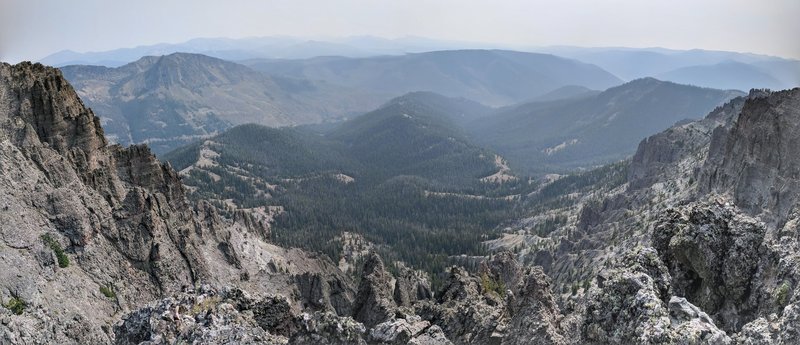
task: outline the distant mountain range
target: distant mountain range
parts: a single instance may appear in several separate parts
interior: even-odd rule
[[[604,89],[621,83],[620,79],[595,66],[551,55],[499,50],[456,50],[403,55],[360,58],[322,57],[304,60],[253,60],[244,62],[253,68],[269,74],[314,80],[323,80],[331,83],[398,96],[412,91],[430,91],[453,97],[463,97],[489,105],[500,106],[521,102],[568,85],[577,85],[592,89]]]
[[[476,142],[500,153],[511,162],[512,167],[531,172],[540,173],[594,165],[622,159],[634,152],[639,141],[643,138],[658,132],[681,120],[699,118],[726,101],[743,93],[736,91],[726,91],[688,86],[647,78],[636,80],[607,90],[601,93],[547,102],[534,102],[500,109],[493,114],[469,123],[466,127]]]
[[[625,80],[630,80],[646,77],[655,77],[663,80],[708,87],[746,91],[755,88],[785,89],[800,86],[800,61],[756,54],[694,49],[690,50],[675,50],[659,48],[590,48],[568,47],[549,47],[534,50],[578,60],[596,65]]]
[[[625,50],[607,51],[582,50],[584,56],[570,49],[563,52],[608,64],[610,57],[628,59],[644,54],[654,61],[662,61],[661,70],[680,65],[667,58],[674,55],[683,63],[706,63],[738,56],[747,62],[721,62],[711,65],[681,67],[663,72],[660,77],[692,85],[714,85],[717,90],[666,83],[650,78],[600,92],[621,83],[620,79],[596,66],[551,55],[498,50],[458,50],[362,58],[324,57],[296,60],[252,59],[245,62],[248,66],[198,54],[177,53],[160,57],[146,57],[121,67],[83,66],[64,66],[62,70],[84,101],[98,113],[111,140],[122,144],[149,143],[157,153],[163,153],[195,140],[208,137],[240,124],[253,123],[274,127],[341,121],[363,114],[394,97],[415,92],[414,98],[427,97],[430,105],[442,99],[433,93],[463,99],[459,109],[451,109],[448,100],[442,114],[460,114],[450,119],[481,145],[502,153],[521,170],[535,172],[581,167],[622,158],[632,153],[637,141],[685,118],[697,118],[738,93],[723,89],[746,89],[749,85],[777,89],[791,80],[791,75],[780,73],[796,66],[792,61],[753,55],[718,52],[691,52]],[[483,105],[506,107],[495,111]],[[644,69],[625,73],[648,73]]]
[[[265,59],[306,59],[325,56],[360,58],[449,50],[480,49],[501,49],[551,54],[596,65],[625,81],[646,77],[654,77],[664,80],[723,89],[737,89],[744,91],[754,88],[766,88],[781,89],[800,86],[800,61],[757,54],[695,49],[691,50],[678,50],[659,48],[604,48],[559,46],[547,47],[524,47],[482,43],[449,41],[415,37],[390,39],[368,36],[314,39],[291,37],[263,37],[236,39],[222,38],[199,38],[176,44],[165,43],[106,51],[81,53],[70,51],[61,51],[42,58],[40,62],[55,66],[76,65],[101,65],[109,67],[118,67],[146,56],[167,55],[178,52],[196,53],[233,61],[241,61]],[[706,76],[710,78],[691,78],[692,74]]]
[[[683,84],[696,85],[701,85],[723,89],[727,89],[748,90],[754,88],[766,88],[776,90],[782,89],[788,86],[783,83],[765,71],[753,65],[732,61],[728,61],[710,65],[703,65],[684,67],[660,74],[657,77],[662,80],[668,80]]]
[[[580,88],[604,88],[619,83],[618,79],[594,66],[549,55],[498,51],[449,51],[441,52],[358,59],[326,58],[307,60],[273,60],[254,63],[265,74],[240,64],[198,54],[177,53],[158,57],[145,57],[126,65],[114,68],[78,65],[61,67],[62,72],[85,102],[100,114],[109,139],[122,144],[149,143],[156,153],[163,153],[194,140],[210,136],[240,124],[253,123],[274,127],[337,121],[365,113],[390,99],[412,91],[429,90],[490,103],[506,105],[527,100],[568,85]],[[483,107],[472,101],[469,107]]]
[[[167,55],[180,52],[202,54],[232,61],[261,58],[302,59],[323,56],[361,57],[383,55],[394,55],[442,50],[474,48],[495,48],[491,45],[465,42],[438,40],[411,36],[393,39],[389,39],[371,36],[357,36],[342,38],[316,39],[280,36],[235,39],[225,38],[198,38],[179,43],[164,43],[105,51],[80,53],[68,50],[60,51],[42,58],[39,62],[57,67],[77,64],[100,65],[111,67],[118,67],[146,56]]]
[[[329,121],[363,113],[379,105],[384,99],[369,93],[312,81],[264,75],[245,66],[219,59],[197,54],[178,53],[159,57],[146,57],[132,63],[116,68],[96,66],[66,66],[61,68],[64,75],[73,85],[83,100],[102,117],[108,138],[122,144],[149,143],[155,152],[164,152],[201,137],[215,134],[238,124],[255,123],[272,126],[281,126]]]
[[[600,92],[587,91],[552,101],[542,101],[501,108],[491,108],[463,98],[452,98],[429,92],[410,93],[392,100],[375,110],[341,123],[311,130],[302,128],[275,131],[248,127],[241,127],[211,139],[211,151],[229,150],[237,152],[236,165],[245,170],[262,165],[269,176],[291,176],[336,172],[378,183],[396,176],[417,176],[434,185],[456,187],[468,186],[501,170],[510,177],[513,172],[536,175],[590,167],[623,159],[633,153],[641,140],[680,121],[698,119],[729,99],[743,95],[737,91],[726,91],[688,86],[646,78],[637,80]],[[168,154],[167,158],[180,168],[192,165],[205,143],[198,143]],[[286,162],[303,162],[293,168]],[[231,157],[232,153],[223,153],[220,159]]]
[[[179,53],[160,57],[146,57],[127,65],[115,68],[96,66],[64,66],[62,71],[84,101],[100,115],[109,139],[122,144],[147,143],[159,154],[222,132],[236,125],[252,123],[275,127],[351,120],[329,135],[363,155],[358,158],[370,164],[393,165],[385,161],[393,146],[408,146],[410,140],[453,138],[476,147],[486,147],[505,156],[513,167],[528,173],[539,173],[590,166],[624,158],[635,150],[638,141],[684,119],[696,119],[739,92],[700,88],[659,81],[651,78],[639,80],[601,92],[592,90],[617,85],[620,81],[598,67],[550,55],[493,50],[465,50],[366,58],[317,58],[305,60],[264,60],[252,63],[253,68],[204,55]],[[425,123],[425,136],[415,136],[405,132],[408,122],[403,114]],[[412,170],[417,160],[408,156],[406,161],[393,160],[397,167]],[[393,100],[367,115],[358,116],[409,90],[415,91]],[[515,104],[494,110],[480,103],[495,105]],[[420,108],[427,117],[413,115]]]

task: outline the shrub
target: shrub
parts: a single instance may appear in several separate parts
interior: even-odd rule
[[[64,268],[69,267],[69,258],[65,253],[59,242],[54,239],[49,234],[45,234],[41,236],[44,243],[51,248],[56,255],[59,267]]]
[[[790,286],[789,282],[785,281],[775,289],[775,300],[777,304],[781,306],[786,305],[786,302],[788,302]]]
[[[501,297],[505,297],[505,287],[502,281],[496,281],[490,277],[485,273],[481,277],[481,283],[483,290],[488,292],[490,291],[495,293]]]
[[[191,310],[191,313],[196,315],[197,314],[211,310],[212,310],[221,302],[221,298],[218,296],[214,296],[203,299],[202,301],[195,303]]]
[[[116,297],[113,287],[111,284],[107,284],[109,285],[101,285],[99,289],[102,294],[106,297],[112,299]]]
[[[12,297],[9,301],[8,303],[3,304],[4,307],[8,309],[13,313],[17,315],[21,315],[23,312],[26,306],[26,304],[23,300],[18,297]]]

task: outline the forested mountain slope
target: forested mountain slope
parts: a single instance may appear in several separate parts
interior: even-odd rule
[[[587,97],[546,102],[535,102],[501,109],[490,116],[481,118],[467,125],[469,134],[476,142],[500,153],[512,163],[512,167],[529,172],[544,173],[597,165],[623,159],[634,152],[637,144],[641,139],[658,132],[682,120],[697,119],[731,98],[742,94],[737,91],[726,91],[688,86],[647,78],[633,81]]]
[[[279,211],[275,216],[274,238],[278,243],[323,251],[337,259],[342,245],[332,240],[346,231],[362,234],[382,247],[387,257],[398,257],[415,266],[433,271],[440,270],[448,260],[446,256],[460,253],[481,254],[480,240],[498,224],[515,212],[515,202],[524,191],[535,187],[525,179],[514,176],[502,158],[471,143],[456,122],[483,116],[490,110],[473,102],[426,93],[413,93],[393,100],[378,109],[346,122],[324,134],[301,128],[274,129],[255,125],[240,126],[205,141],[182,148],[164,155],[184,176],[184,180],[198,196],[245,208],[268,205]]]

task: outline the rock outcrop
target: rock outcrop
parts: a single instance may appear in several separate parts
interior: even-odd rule
[[[307,345],[366,345],[365,337],[366,329],[363,324],[359,323],[349,317],[340,317],[330,312],[316,312],[312,314],[305,313],[301,315],[299,325],[299,331],[291,337],[290,344]]]
[[[703,344],[707,343],[786,344],[797,342],[795,331],[800,326],[795,317],[799,271],[797,251],[800,218],[797,155],[800,150],[800,89],[775,92],[755,90],[720,107],[700,121],[679,124],[642,142],[629,167],[627,183],[599,197],[595,190],[572,206],[556,211],[578,215],[568,218],[568,224],[551,232],[545,240],[531,236],[538,250],[528,257],[548,264],[549,272],[561,286],[560,291],[572,291],[571,295],[557,298],[564,314],[560,327],[567,335],[579,318],[581,338],[576,343],[656,343]],[[595,271],[601,270],[586,281],[585,271]]]
[[[711,143],[709,156],[703,167],[703,171],[700,177],[700,184],[702,191],[730,195],[736,205],[752,215],[760,215],[767,222],[780,227],[787,221],[787,217],[798,208],[800,185],[800,157],[797,153],[800,149],[800,88],[770,93],[764,92],[753,93],[743,108],[734,126],[728,131],[720,130],[715,132]]]
[[[674,126],[662,132],[649,137],[641,141],[636,152],[632,158],[629,169],[628,178],[630,188],[635,189],[647,188],[664,179],[681,173],[680,168],[675,165],[690,155],[701,154],[703,150],[707,148],[712,138],[712,133],[718,128],[728,128],[734,123],[746,101],[747,97],[737,97],[718,107],[702,120]]]
[[[354,319],[365,324],[368,327],[373,327],[393,317],[396,309],[396,305],[393,298],[393,288],[391,275],[386,271],[382,260],[377,254],[373,252],[367,258],[363,268],[361,280],[353,307],[353,315]]]
[[[232,289],[218,291],[204,285],[198,290],[180,294],[151,304],[126,316],[122,322],[115,326],[116,345],[191,343],[214,344],[287,344],[287,338],[270,334],[267,330],[278,333],[285,329],[286,325],[293,325],[294,320],[288,313],[287,304],[283,301],[284,308],[278,307],[282,304],[272,300],[254,301],[241,291]]]
[[[408,267],[401,263],[397,263],[399,274],[395,278],[395,282],[393,294],[394,300],[397,306],[408,307],[419,301],[433,299],[433,294],[430,283],[425,273]]]
[[[735,330],[735,325],[744,325],[755,308],[747,303],[753,289],[752,278],[756,272],[759,261],[759,249],[762,243],[765,231],[765,225],[750,217],[743,215],[732,206],[719,200],[706,203],[691,204],[677,209],[669,210],[654,227],[653,243],[663,261],[668,266],[674,293],[679,296],[683,296],[706,312],[717,317],[728,330]]]
[[[65,340],[103,343],[114,337],[107,327],[117,311],[146,303],[166,291],[176,291],[209,276],[199,246],[200,230],[194,220],[193,209],[183,195],[183,189],[174,172],[159,163],[145,148],[108,146],[98,120],[90,110],[85,108],[73,90],[56,69],[28,63],[13,66],[0,64],[0,192],[3,203],[0,255],[9,267],[15,266],[25,275],[3,270],[0,290],[3,300],[11,298],[25,301],[29,312],[22,312],[15,327],[0,326],[0,333],[16,342],[46,343]],[[113,285],[115,298],[104,297],[99,288]],[[63,324],[80,331],[42,327],[47,324]],[[52,265],[47,253],[54,253],[60,265]]]
[[[512,297],[517,294],[519,289],[522,288],[521,284],[526,275],[525,269],[521,263],[517,260],[514,254],[509,251],[503,251],[493,255],[489,260],[482,262],[479,266],[477,274],[482,279],[487,281],[494,282],[498,290],[502,289],[503,291],[496,291],[502,295],[510,293]]]
[[[441,328],[447,337],[456,344],[566,344],[561,324],[563,318],[552,294],[550,280],[544,273],[541,267],[524,268],[511,252],[501,252],[479,265],[477,276],[471,275],[461,267],[451,267],[449,276],[435,296],[435,301],[422,301],[415,305],[416,312],[424,319]]]
[[[503,298],[496,292],[483,291],[480,278],[472,276],[465,269],[458,267],[451,267],[449,276],[442,287],[436,294],[436,300],[420,303],[415,307],[417,314],[426,320],[442,328],[448,339],[457,344],[499,344],[502,340],[507,320]]]
[[[710,318],[685,300],[672,297],[669,272],[653,248],[642,248],[632,252],[613,263],[597,277],[597,285],[590,290],[581,330],[584,342],[591,344],[729,344],[731,339],[724,332],[718,329]]]
[[[347,316],[351,315],[355,296],[355,292],[348,281],[339,276],[333,276],[319,272],[314,273],[306,272],[302,274],[295,276],[295,282],[300,293],[303,304],[303,308],[315,311],[333,311],[338,315],[343,316]]]
[[[530,269],[524,277],[525,281],[521,283],[521,289],[517,292],[518,296],[510,307],[511,319],[508,326],[507,335],[502,344],[516,345],[531,344],[550,344],[555,345],[568,343],[565,333],[561,326],[562,316],[551,290],[551,279],[545,275],[541,267],[536,266]]]

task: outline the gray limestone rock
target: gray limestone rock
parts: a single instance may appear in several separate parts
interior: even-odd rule
[[[736,205],[752,215],[761,214],[767,223],[774,223],[780,227],[797,207],[800,185],[800,157],[797,153],[800,149],[800,88],[770,93],[762,92],[752,92],[733,127],[729,131],[720,130],[715,132],[709,151],[709,155],[703,167],[700,179],[701,191],[732,195]]]
[[[750,320],[752,313],[747,310],[753,307],[747,304],[752,290],[752,278],[758,269],[759,251],[765,231],[765,225],[756,220],[744,215],[732,206],[718,200],[692,204],[670,210],[658,220],[654,228],[653,243],[664,263],[669,267],[674,293],[687,299],[721,321],[726,329],[735,329],[737,324],[741,326]]]
[[[418,301],[432,299],[433,295],[429,281],[425,273],[408,267],[403,264],[397,263],[399,273],[395,280],[393,295],[395,303],[399,306],[411,306]]]
[[[396,307],[393,297],[392,277],[385,269],[383,262],[378,254],[373,252],[367,258],[363,267],[361,280],[353,307],[353,318],[368,327],[373,327],[380,323],[390,319],[394,316]]]
[[[209,287],[202,287],[198,291],[179,294],[148,305],[127,315],[114,329],[117,345],[190,343],[197,344],[286,344],[288,339],[268,332],[267,329],[280,332],[287,329],[281,327],[287,324],[293,325],[294,319],[285,309],[275,308],[275,300],[271,299],[262,301],[241,301],[244,296],[239,290],[215,290]]]
[[[305,345],[366,345],[365,337],[366,329],[362,323],[357,322],[350,317],[340,317],[330,312],[315,312],[312,314],[304,313],[300,316],[299,325],[299,331],[290,338],[290,344]]]
[[[524,279],[524,284],[519,291],[516,299],[511,307],[512,317],[508,326],[507,335],[502,344],[516,345],[529,344],[568,344],[560,324],[562,316],[551,290],[551,281],[544,273],[541,267],[530,268]]]

